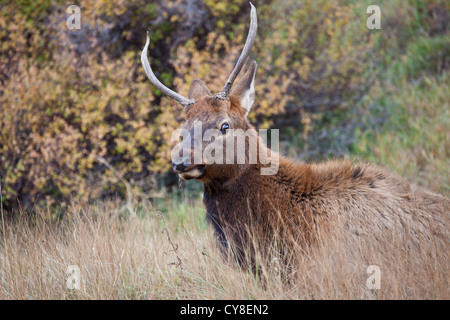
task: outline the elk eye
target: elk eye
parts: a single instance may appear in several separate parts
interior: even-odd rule
[[[226,132],[229,128],[229,124],[227,123],[223,123],[220,130],[222,134],[226,134]]]
[[[179,136],[179,141],[182,142],[183,140],[183,136]]]

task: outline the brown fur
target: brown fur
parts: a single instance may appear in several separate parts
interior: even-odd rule
[[[315,164],[297,163],[281,157],[278,174],[272,175],[260,175],[261,164],[228,165],[208,165],[204,173],[199,179],[204,185],[204,201],[207,211],[207,217],[213,226],[223,248],[230,248],[241,263],[248,261],[255,267],[254,257],[259,256],[265,260],[273,258],[273,252],[278,252],[283,261],[293,261],[293,249],[298,249],[295,254],[325,245],[329,239],[344,235],[347,239],[347,246],[364,238],[380,239],[401,231],[413,246],[424,240],[435,238],[444,250],[448,250],[449,199],[445,197],[418,187],[378,166],[365,163],[354,163],[350,161],[331,161]],[[231,95],[229,101],[222,101],[206,96],[187,109],[185,128],[189,129],[194,120],[201,120],[208,128],[217,126],[226,116],[232,128],[253,129],[244,116],[246,112],[241,106],[239,97]],[[260,147],[266,147],[260,142]]]

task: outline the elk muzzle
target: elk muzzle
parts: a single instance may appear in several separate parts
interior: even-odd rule
[[[191,164],[187,165],[183,163],[172,163],[172,165],[174,172],[178,174],[183,180],[195,179],[201,177],[205,171],[206,167],[207,166],[203,164],[197,165],[199,164]]]

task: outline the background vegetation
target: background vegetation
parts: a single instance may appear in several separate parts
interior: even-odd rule
[[[103,157],[139,190],[148,193],[177,183],[170,169],[170,135],[183,115],[182,107],[162,96],[146,79],[139,58],[144,43],[146,29],[151,31],[151,61],[158,76],[167,85],[186,95],[191,79],[200,77],[214,90],[220,90],[235,62],[245,40],[249,21],[247,1],[234,0],[226,2],[192,0],[162,1],[79,1],[82,25],[80,30],[69,30],[66,26],[68,4],[63,1],[35,0],[2,1],[0,12],[0,172],[3,192],[3,204],[6,209],[27,208],[43,204],[61,208],[74,201],[85,203],[98,198],[125,194],[125,185],[96,158]],[[307,161],[331,157],[354,156],[378,162],[435,191],[449,193],[449,124],[448,69],[449,63],[448,2],[435,0],[382,1],[382,30],[366,29],[366,1],[315,1],[267,0],[254,2],[258,10],[259,30],[252,57],[258,61],[257,98],[250,120],[261,127],[282,128],[283,153]]]

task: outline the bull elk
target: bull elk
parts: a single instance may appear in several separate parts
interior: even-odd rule
[[[147,52],[150,40],[148,36],[141,58],[146,73],[151,82],[166,95],[178,101],[185,108],[185,121],[181,128],[192,135],[180,143],[180,148],[205,150],[208,142],[195,140],[193,132],[195,123],[202,122],[202,134],[211,129],[217,129],[216,141],[224,141],[231,131],[239,129],[252,134],[245,135],[248,147],[248,139],[255,138],[259,150],[266,154],[279,156],[278,171],[273,174],[261,174],[261,169],[266,166],[259,155],[255,163],[248,162],[250,152],[245,150],[245,163],[210,163],[203,155],[199,161],[193,161],[192,155],[172,158],[173,170],[183,179],[196,179],[202,182],[204,187],[203,201],[207,211],[207,219],[213,227],[221,248],[232,248],[234,256],[241,262],[249,261],[249,256],[272,259],[271,252],[276,252],[284,261],[292,258],[292,249],[299,248],[300,252],[327,245],[327,239],[347,237],[349,247],[367,236],[373,239],[388,239],[400,234],[406,245],[419,245],[420,241],[436,240],[444,251],[448,252],[448,220],[449,198],[426,190],[376,165],[345,160],[332,160],[322,163],[297,163],[272,152],[261,139],[247,119],[255,99],[254,83],[257,64],[253,61],[240,81],[233,87],[234,82],[244,65],[256,37],[257,25],[256,8],[251,4],[251,22],[247,39],[241,54],[223,89],[214,96],[201,80],[195,79],[191,84],[187,98],[164,86],[155,76],[148,61]],[[227,149],[225,144],[224,151],[228,154],[235,154],[241,151]],[[252,266],[255,260],[251,257]]]

